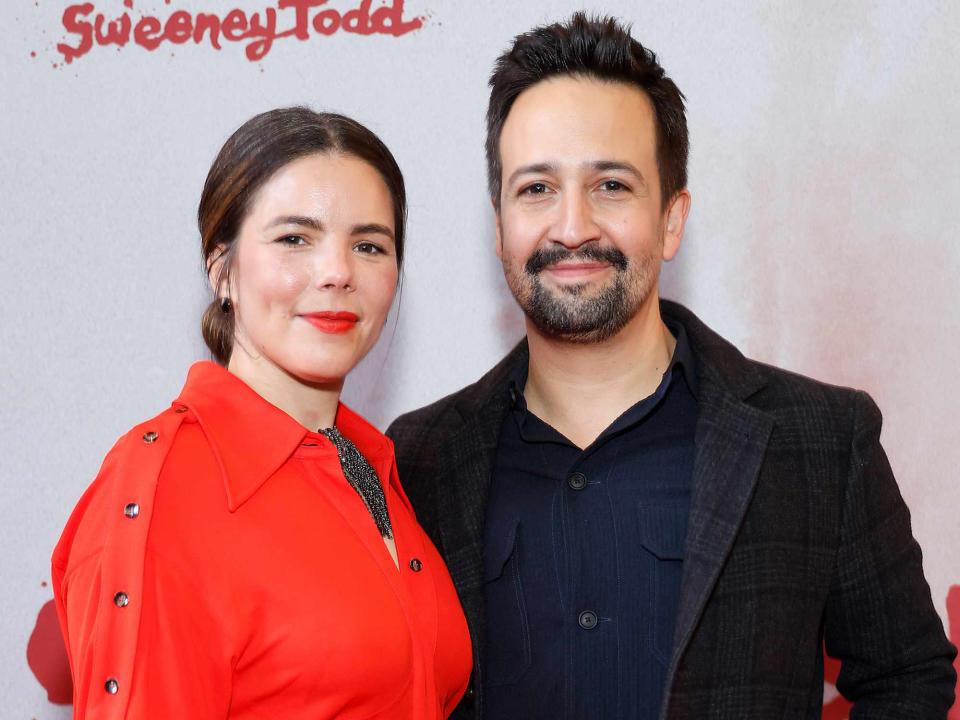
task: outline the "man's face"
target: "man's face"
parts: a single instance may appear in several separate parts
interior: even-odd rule
[[[656,302],[660,262],[671,259],[678,249],[690,197],[685,190],[663,208],[656,158],[654,107],[642,91],[626,84],[563,76],[541,82],[524,91],[515,102],[504,124],[499,143],[502,165],[502,188],[497,220],[497,252],[502,261],[508,285],[530,321],[546,336],[578,343],[598,342],[617,334],[650,301]]]

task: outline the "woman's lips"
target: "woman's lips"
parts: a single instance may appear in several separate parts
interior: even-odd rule
[[[342,311],[336,312],[324,312],[310,313],[301,315],[305,320],[315,327],[323,332],[331,334],[341,334],[347,332],[355,327],[359,317],[353,313]]]

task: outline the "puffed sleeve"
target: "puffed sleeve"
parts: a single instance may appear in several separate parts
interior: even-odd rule
[[[103,599],[102,566],[99,558],[93,558],[68,576],[63,589],[74,679],[74,719],[79,720],[90,718],[226,718],[229,709],[232,663],[228,651],[224,650],[217,616],[210,611],[208,595],[196,584],[188,571],[148,550],[144,558],[138,631],[135,640],[122,636],[111,638],[102,630],[110,621],[109,615],[122,612],[131,607],[119,608],[110,597]],[[132,667],[128,670],[122,661],[127,649],[124,643],[132,643],[135,649]]]
[[[123,437],[109,454],[99,475],[79,502],[53,555],[54,594],[74,679],[74,719],[107,720],[186,717],[225,718],[229,707],[232,667],[228,651],[224,650],[213,601],[188,569],[164,558],[148,540],[159,473],[182,418],[167,412]]]

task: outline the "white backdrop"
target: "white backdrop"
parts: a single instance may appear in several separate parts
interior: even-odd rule
[[[198,320],[207,300],[194,219],[208,165],[227,136],[248,117],[272,107],[303,103],[352,115],[382,135],[406,174],[410,198],[409,249],[399,313],[376,350],[350,380],[347,401],[379,425],[476,379],[520,337],[523,327],[496,262],[482,151],[486,82],[493,59],[517,33],[580,8],[583,2],[407,0],[403,18],[424,17],[422,28],[399,37],[347,33],[278,39],[260,61],[247,60],[242,42],[164,44],[155,50],[98,46],[66,65],[56,43],[78,41],[61,22],[68,1],[10,0],[1,4],[0,183],[2,370],[0,377],[0,587],[4,594],[0,630],[0,696],[4,718],[69,718],[69,708],[52,704],[27,663],[27,646],[40,609],[50,598],[48,558],[67,515],[117,435],[170,403],[193,359],[205,357]],[[956,244],[960,203],[960,4],[949,2],[677,2],[673,0],[609,0],[589,7],[632,21],[636,38],[655,50],[688,99],[693,210],[681,256],[664,271],[664,295],[680,300],[753,357],[871,392],[886,415],[883,439],[913,515],[936,605],[947,623],[947,592],[960,582],[960,448],[956,407],[960,394],[960,245]],[[96,13],[169,16],[175,10],[227,12],[218,0],[139,0],[128,11],[121,0],[95,0]],[[277,0],[236,0],[228,5],[261,12]],[[346,12],[361,0],[330,0],[323,7]],[[960,594],[955,592],[954,639],[960,634]],[[290,26],[293,10],[280,10],[278,24]]]

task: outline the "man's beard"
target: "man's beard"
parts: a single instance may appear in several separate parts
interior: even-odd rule
[[[514,296],[526,315],[544,335],[569,342],[586,344],[600,342],[617,334],[636,314],[654,288],[659,268],[652,256],[644,256],[632,262],[616,248],[601,248],[588,244],[576,251],[555,247],[535,251],[521,269],[504,257],[503,264],[506,280]],[[606,262],[615,270],[615,277],[592,293],[588,283],[565,285],[552,289],[542,284],[541,273],[547,266],[571,260]]]

